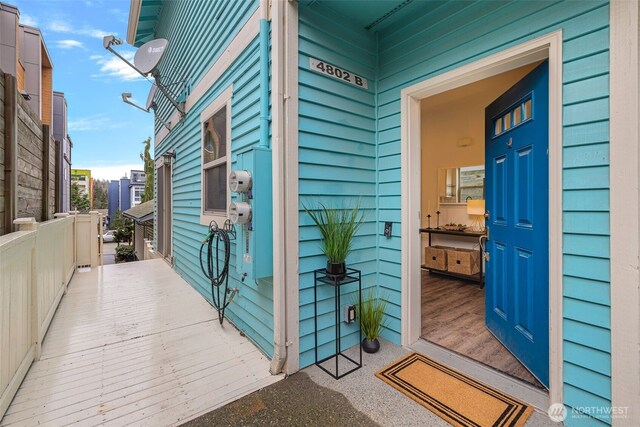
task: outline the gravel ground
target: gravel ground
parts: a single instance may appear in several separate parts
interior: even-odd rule
[[[314,365],[277,383],[185,424],[187,426],[304,426],[373,426],[377,425],[393,427],[432,426],[449,426],[449,424],[427,409],[379,379],[373,374],[411,351],[383,340],[380,351],[374,355],[363,353],[363,367],[337,381]],[[528,420],[524,427],[554,427],[559,425],[550,420],[546,413],[534,412]],[[357,356],[357,346],[344,352],[352,358]],[[341,366],[341,371],[349,367],[346,363]]]
[[[378,425],[368,417],[354,408],[342,394],[320,386],[311,380],[305,372],[299,372],[266,388],[251,394],[221,408],[206,414],[183,425],[189,427],[211,426],[222,427],[249,426],[347,426],[365,427]]]

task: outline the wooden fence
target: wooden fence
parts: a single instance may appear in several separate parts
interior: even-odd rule
[[[2,418],[32,363],[40,358],[40,346],[57,308],[76,269],[79,265],[96,267],[101,264],[101,220],[96,211],[85,215],[56,214],[54,220],[38,223],[32,218],[21,218],[14,221],[19,231],[0,236],[0,419]],[[79,263],[78,251],[80,247],[85,248],[88,262]]]

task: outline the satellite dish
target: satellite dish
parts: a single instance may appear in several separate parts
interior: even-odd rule
[[[150,110],[153,105],[154,99],[155,94],[158,88],[156,84],[154,83],[151,88],[149,92],[146,104],[146,110]]]
[[[148,42],[142,45],[137,51],[134,56],[134,62],[135,66],[142,74],[146,75],[154,71],[160,62],[168,45],[168,40],[160,38]]]

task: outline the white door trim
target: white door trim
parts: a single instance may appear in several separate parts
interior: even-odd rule
[[[640,226],[639,222],[640,200],[640,152],[639,148],[640,130],[638,119],[640,112],[640,85],[638,78],[640,70],[639,39],[640,8],[637,2],[615,0],[610,3],[610,190],[610,201],[611,313],[612,399],[612,407],[628,408],[627,416],[613,419],[613,424],[619,426],[636,425],[640,415],[640,378],[637,373],[640,368]]]
[[[421,315],[420,282],[421,265],[419,228],[421,223],[420,174],[420,100],[545,58],[549,59],[549,245],[549,328],[550,352],[549,357],[550,403],[562,402],[562,32],[560,30],[508,49],[403,89],[401,93],[401,227],[403,231],[401,273],[402,301],[401,340],[406,347],[419,340],[421,330]]]

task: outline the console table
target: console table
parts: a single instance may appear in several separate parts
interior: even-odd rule
[[[469,238],[476,240],[479,244],[480,258],[480,273],[472,275],[460,274],[444,270],[429,268],[423,265],[422,268],[431,272],[472,281],[479,283],[484,288],[484,273],[483,269],[484,259],[484,251],[482,246],[479,241],[482,236],[486,236],[484,232],[461,231],[448,230],[437,228],[420,228],[418,232],[428,234],[428,245],[432,246],[432,234],[455,236]]]

